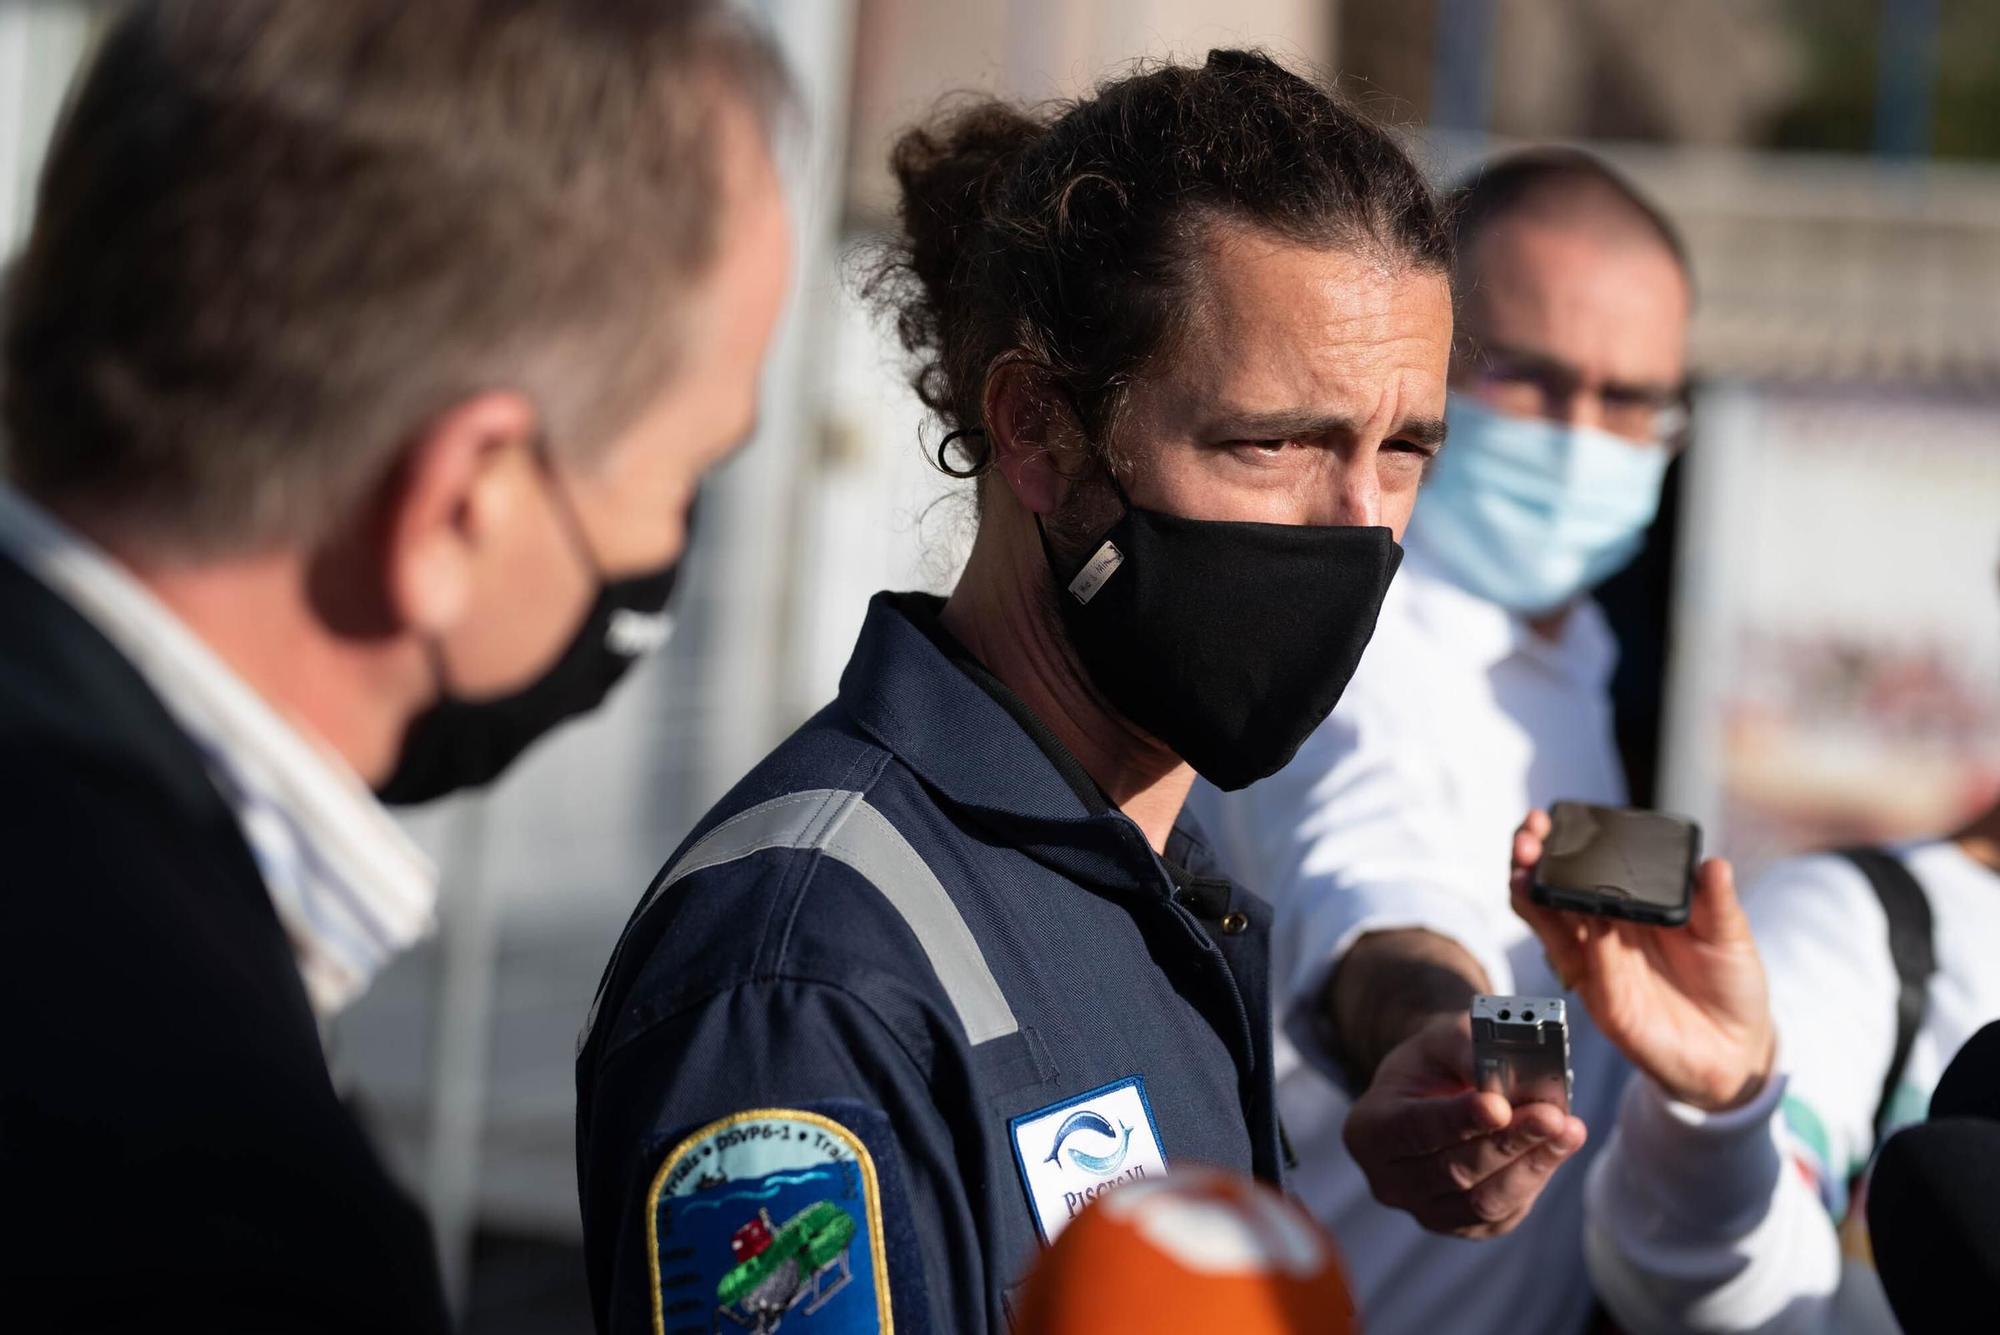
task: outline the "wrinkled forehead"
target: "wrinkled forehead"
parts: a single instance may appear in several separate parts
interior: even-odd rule
[[[1314,462],[1298,476],[1318,475],[1328,458],[1408,433],[1427,441],[1442,435],[1451,334],[1450,288],[1443,272],[1306,246],[1258,244],[1222,250],[1206,296],[1171,349],[1153,358],[1131,384],[1108,444],[1136,478],[1166,459],[1183,468],[1200,451],[1249,442],[1282,442],[1323,447],[1300,451],[1297,463]]]
[[[1373,244],[1299,242],[1246,224],[1214,224],[1192,258],[1181,317],[1142,378],[1166,390],[1202,399],[1315,397],[1336,393],[1342,383],[1424,365],[1449,336],[1451,314],[1446,276],[1391,255]]]

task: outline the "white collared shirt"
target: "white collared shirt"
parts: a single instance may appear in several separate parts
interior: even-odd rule
[[[123,567],[18,492],[0,485],[0,551],[4,551],[78,611],[128,659],[206,758],[212,781],[236,815],[293,949],[312,1005],[323,1019],[355,999],[395,953],[415,943],[433,927],[436,898],[435,869],[340,756],[257,694],[224,661]]]
[[[1581,1249],[1583,1165],[1560,1169],[1527,1221],[1508,1237],[1474,1245],[1424,1232],[1409,1216],[1378,1204],[1339,1140],[1348,1098],[1332,1080],[1309,1013],[1335,961],[1366,932],[1425,927],[1457,942],[1482,963],[1495,993],[1562,994],[1528,928],[1511,912],[1508,887],[1512,834],[1529,808],[1565,798],[1615,805],[1626,800],[1607,691],[1617,649],[1599,608],[1587,601],[1576,606],[1553,641],[1534,632],[1522,618],[1453,584],[1413,541],[1355,676],[1333,713],[1280,774],[1232,795],[1199,783],[1190,803],[1231,875],[1275,904],[1272,969],[1279,1107],[1300,1165],[1288,1184],[1338,1236],[1365,1325],[1374,1333],[1580,1330],[1591,1304]],[[1607,1132],[1628,1068],[1571,1000],[1574,1108],[1596,1131]]]

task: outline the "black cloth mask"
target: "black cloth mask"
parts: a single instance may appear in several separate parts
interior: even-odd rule
[[[1381,605],[1403,555],[1387,527],[1311,526],[1195,520],[1136,507],[1113,477],[1126,513],[1088,545],[1081,561],[1063,561],[1041,534],[1066,632],[1095,687],[1122,715],[1157,738],[1221,790],[1238,790],[1281,769],[1336,705],[1372,636]]]
[[[573,543],[598,586],[596,597],[559,657],[544,673],[516,692],[493,699],[465,700],[445,690],[437,701],[409,724],[393,775],[377,789],[378,797],[393,805],[417,804],[493,781],[534,742],[568,720],[595,709],[637,660],[660,648],[671,633],[674,617],[668,606],[680,572],[678,559],[657,570],[615,579],[604,578],[566,496],[556,484],[554,494]],[[694,508],[689,506],[687,536],[693,537]]]

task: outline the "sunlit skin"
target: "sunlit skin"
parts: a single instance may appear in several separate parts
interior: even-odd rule
[[[1136,382],[1111,447],[1132,464],[1126,490],[1139,506],[1192,518],[1291,524],[1387,526],[1401,539],[1428,459],[1441,442],[1452,313],[1446,277],[1352,252],[1295,244],[1239,224],[1215,224],[1205,240],[1193,317],[1175,346],[1163,350]],[[1162,849],[1195,776],[1187,764],[1101,699],[1063,637],[1035,519],[1054,517],[1073,497],[1089,525],[1107,526],[1119,513],[1115,492],[1083,462],[1080,427],[1063,398],[1025,363],[1004,360],[988,378],[984,421],[996,462],[971,559],[943,614],[946,626],[1045,722],[1111,799]]]
[[[122,561],[253,688],[373,783],[387,777],[409,719],[447,690],[472,698],[517,690],[547,668],[576,630],[595,595],[596,581],[660,567],[679,556],[686,543],[685,516],[699,476],[745,442],[753,426],[761,363],[790,277],[789,219],[761,128],[750,111],[718,96],[718,161],[724,164],[718,252],[709,269],[662,314],[694,332],[656,398],[619,435],[593,452],[564,451],[527,397],[504,387],[469,398],[413,430],[399,466],[381,489],[319,544],[190,564],[150,550],[84,513],[63,516]],[[559,508],[558,487],[574,512],[573,525]]]

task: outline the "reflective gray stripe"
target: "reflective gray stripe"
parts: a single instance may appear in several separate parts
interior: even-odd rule
[[[665,890],[693,873],[772,849],[817,850],[847,866],[868,881],[897,909],[916,937],[952,1003],[970,1043],[975,1045],[1017,1032],[1018,1024],[978,945],[943,886],[900,832],[857,791],[809,790],[769,800],[722,823],[689,848],[640,908],[641,917]],[[598,1003],[594,1001],[584,1029],[586,1037],[596,1023]]]

